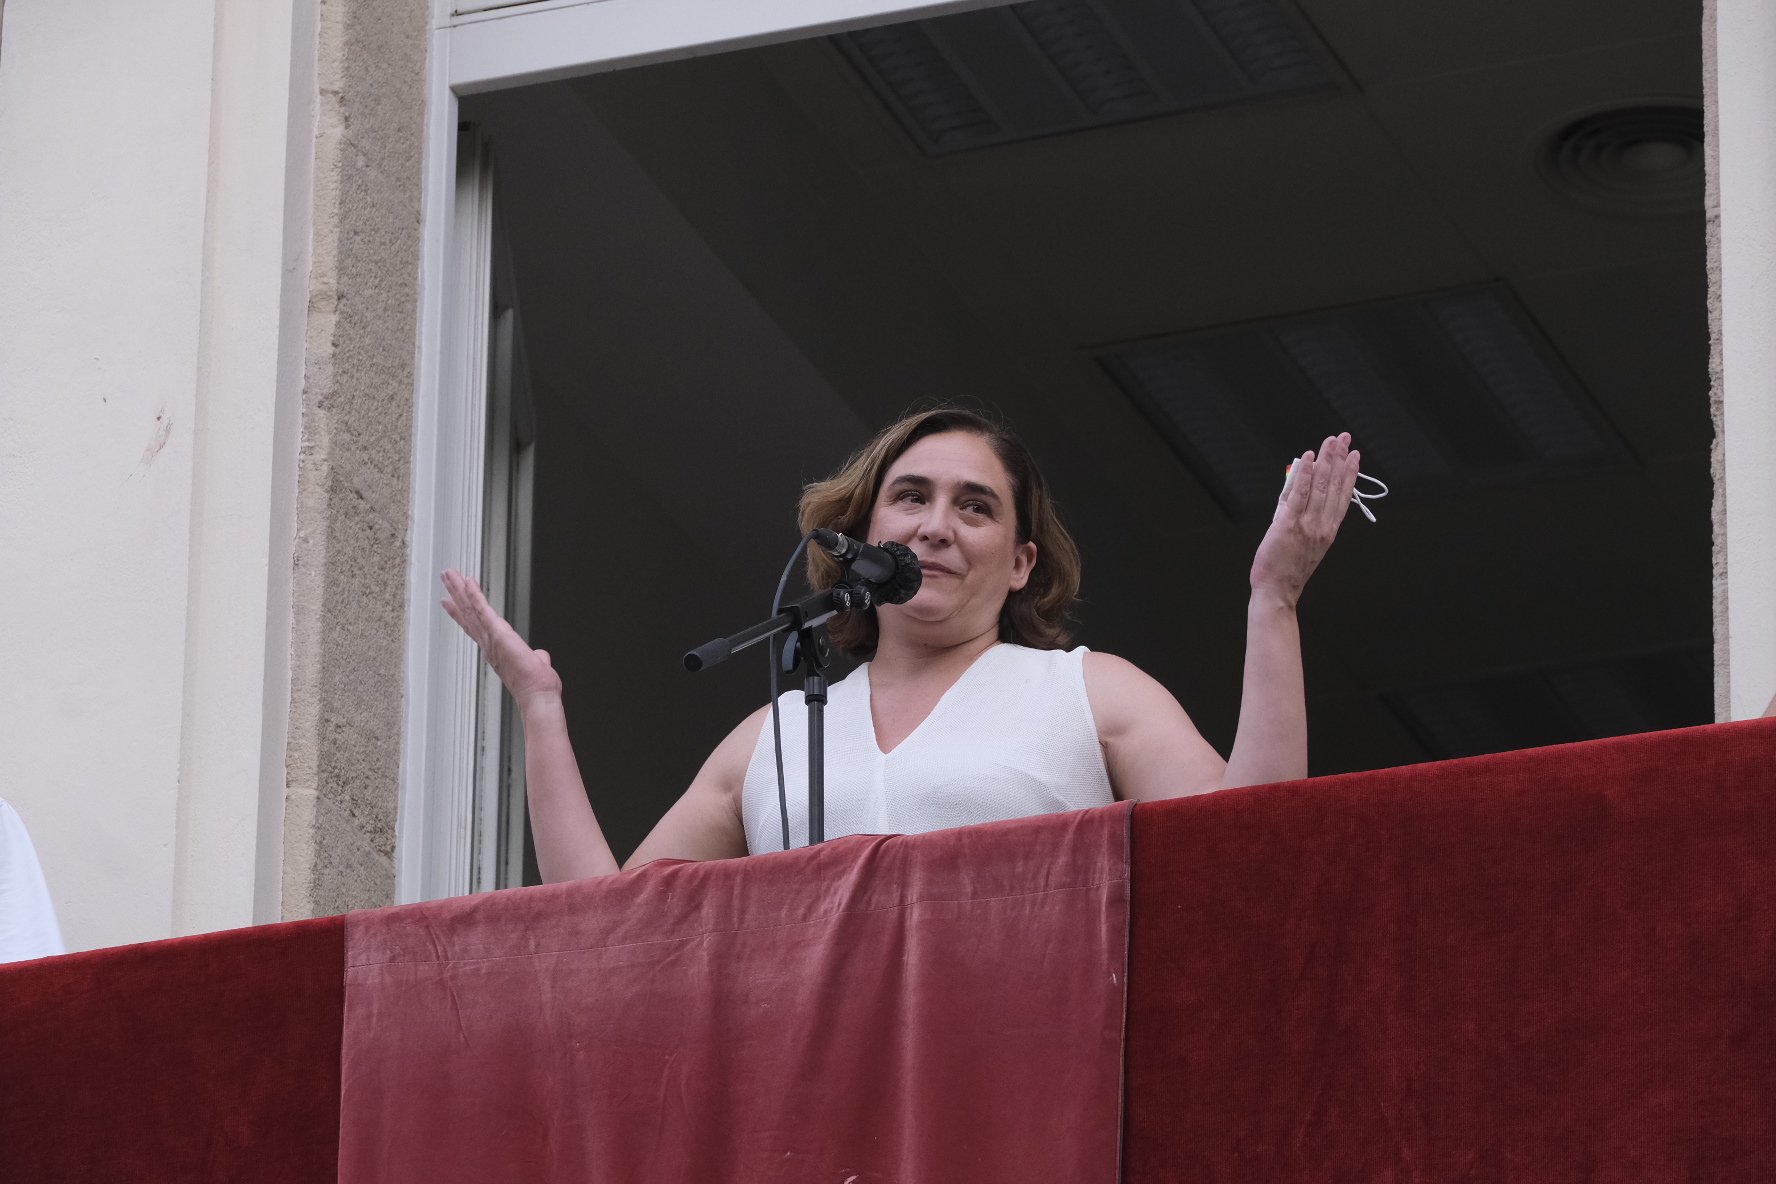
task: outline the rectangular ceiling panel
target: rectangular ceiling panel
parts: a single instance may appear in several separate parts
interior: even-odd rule
[[[1283,94],[1336,88],[1329,57],[1298,18],[1278,0],[1030,0],[1024,3],[836,35],[833,40],[925,153],[936,155]]]
[[[1279,492],[1284,465],[1308,443],[1340,430],[1352,431],[1366,469],[1388,482],[1444,492],[1504,480],[1558,475],[1624,455],[1613,431],[1504,285],[1494,284],[1326,311],[1111,347],[1098,353],[1100,363],[1235,519],[1268,513]]]

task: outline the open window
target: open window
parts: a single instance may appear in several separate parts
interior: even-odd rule
[[[1086,558],[1082,641],[1130,657],[1170,686],[1212,741],[1226,748],[1237,712],[1246,570],[1287,459],[1343,426],[1394,491],[1373,527],[1355,516],[1303,606],[1315,773],[1692,723],[1710,718],[1709,422],[1701,165],[1699,6],[1540,5],[1362,6],[1319,0],[1038,0],[1006,7],[829,13],[818,27],[790,28],[791,4],[741,17],[688,5],[711,44],[611,39],[619,60],[570,64],[557,37],[523,67],[508,30],[501,86],[469,84],[455,107],[497,151],[512,282],[522,294],[536,429],[532,635],[557,658],[599,814],[620,854],[641,838],[728,728],[764,699],[764,672],[743,661],[692,681],[676,664],[687,647],[760,617],[794,536],[795,496],[892,416],[923,399],[979,401],[1006,413],[1042,459]],[[436,678],[470,678],[453,657]]]

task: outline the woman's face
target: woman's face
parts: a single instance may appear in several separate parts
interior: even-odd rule
[[[1015,504],[1010,476],[989,442],[976,434],[957,431],[928,436],[914,443],[887,470],[873,508],[867,536],[872,541],[897,541],[909,546],[922,562],[923,582],[911,602],[878,610],[884,629],[903,620],[939,628],[959,642],[997,628],[999,615],[1008,593],[1025,587],[1038,553],[1034,542],[1018,543]]]

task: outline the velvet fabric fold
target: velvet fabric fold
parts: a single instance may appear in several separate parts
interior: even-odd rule
[[[1130,1184],[1316,1182],[1611,1184],[1776,1181],[1776,720],[1760,720],[1242,790],[1140,807],[1135,811],[1126,1162]]]
[[[776,1181],[1113,1181],[1117,1178],[1126,954],[1128,806],[1119,806],[918,836],[846,838],[807,850],[715,863],[660,863],[619,876],[352,915],[348,920],[340,1178],[345,1184],[497,1180]]]
[[[343,1005],[343,918],[331,917],[94,951],[0,966],[0,1180],[10,1184],[133,1184],[150,1181],[328,1184],[336,1178],[340,1039]]]
[[[1140,807],[1119,807],[910,838],[860,838],[742,862],[660,865],[611,878],[0,965],[0,1180],[25,1182],[526,1180],[1105,1181],[1115,1179],[1124,986],[1127,982],[1125,1175],[1132,1184],[1311,1181],[1762,1184],[1776,1174],[1776,719],[1247,789]]]

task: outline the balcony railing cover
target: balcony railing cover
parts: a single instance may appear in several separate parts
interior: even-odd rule
[[[1174,1181],[1758,1181],[1776,1179],[1776,720],[1761,720],[1373,772],[902,839],[865,839],[729,864],[656,866],[599,884],[561,886],[85,953],[0,968],[0,1177],[9,1181],[240,1180],[317,1184],[424,1155],[430,1181],[605,1179],[603,1154],[620,1151],[639,1179],[677,1179],[680,1166],[720,1163],[715,1179]],[[1011,1132],[1053,1159],[1034,1171],[1023,1152],[988,1147]],[[771,1116],[772,1097],[806,1108],[807,1123]],[[1127,976],[1116,976],[1119,917],[1127,919]],[[1065,1019],[1032,1019],[1058,999]]]

